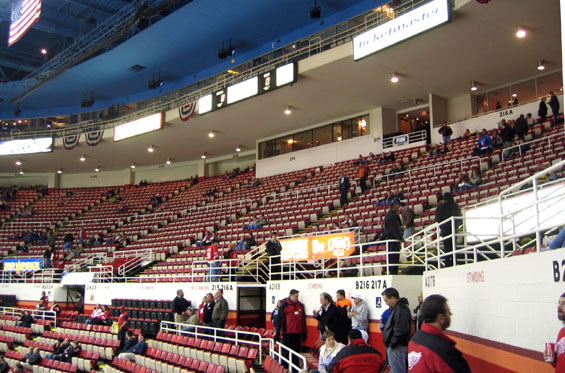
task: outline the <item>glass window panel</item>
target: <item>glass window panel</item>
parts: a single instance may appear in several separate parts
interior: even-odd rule
[[[292,145],[292,151],[296,151],[304,149],[309,148],[312,146],[312,132],[313,131],[309,130],[294,135],[294,141]]]
[[[342,134],[344,141],[345,139],[349,139],[352,137],[351,130],[351,120],[344,120],[346,121],[342,121],[341,126],[342,124]]]
[[[489,111],[488,102],[486,93],[475,96],[476,102],[476,114],[480,114]]]
[[[511,96],[510,92],[509,87],[505,87],[497,90],[492,91],[488,92],[489,110],[496,110],[497,106],[501,108],[507,107]]]
[[[343,139],[342,136],[342,127],[341,123],[339,123],[333,125],[333,142],[340,141]]]
[[[514,104],[520,104],[528,102],[537,100],[536,93],[535,84],[535,80],[533,79],[531,80],[511,85],[511,90]]]
[[[536,78],[538,90],[538,96],[548,95],[550,91],[554,91],[557,96],[562,90],[563,85],[561,71],[552,73],[542,77]]]
[[[314,129],[313,132],[313,136],[314,146],[317,146],[327,144],[331,142],[332,142],[332,127],[331,125],[327,125],[322,127]]]
[[[292,135],[288,136],[286,136],[276,140],[276,149],[275,151],[276,155],[288,153],[292,151],[293,139]]]

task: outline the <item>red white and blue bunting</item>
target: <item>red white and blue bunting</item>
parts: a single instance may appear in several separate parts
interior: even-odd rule
[[[94,146],[98,145],[101,141],[103,137],[104,131],[102,130],[98,130],[100,131],[96,131],[90,132],[85,135],[86,139],[88,145],[93,146]]]
[[[194,101],[190,103],[179,107],[179,116],[182,121],[188,121],[193,114],[195,110],[196,105],[196,101]]]
[[[65,149],[68,150],[74,149],[78,144],[80,139],[80,134],[76,135],[72,135],[63,137],[63,144]]]

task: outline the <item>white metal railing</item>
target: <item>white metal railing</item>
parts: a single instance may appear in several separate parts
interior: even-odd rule
[[[98,252],[83,257],[73,262],[65,268],[66,272],[75,272],[85,267],[94,265],[97,262],[104,262],[107,257],[107,253]]]
[[[389,20],[384,16],[372,16],[370,20],[366,18],[364,22],[348,28],[344,32],[328,33],[328,28],[295,43],[296,47],[290,51],[285,51],[284,46],[270,53],[265,60],[261,56],[250,61],[246,61],[234,69],[245,66],[250,68],[243,69],[238,75],[222,73],[207,79],[215,81],[202,88],[195,88],[203,82],[194,84],[195,89],[186,94],[181,94],[181,92],[193,87],[185,87],[178,91],[169,92],[165,95],[172,98],[167,100],[164,95],[140,103],[146,104],[144,108],[127,115],[114,119],[93,123],[89,121],[67,126],[61,129],[22,131],[12,131],[7,137],[12,139],[46,137],[60,137],[93,131],[107,129],[149,115],[174,109],[191,102],[208,93],[270,70],[274,66],[300,60],[342,43],[350,41],[353,37]],[[403,2],[400,6],[395,8],[396,15],[401,15],[430,0],[411,0]],[[314,43],[305,44],[300,41],[320,40]],[[373,10],[369,10],[364,16],[374,14]],[[279,56],[274,54],[281,51],[286,52]],[[254,61],[258,59],[261,61],[257,66]]]
[[[61,273],[60,270],[52,269],[43,269],[39,271],[24,272],[0,271],[0,283],[39,283],[41,282],[52,283],[60,281],[61,277]]]
[[[418,142],[426,141],[427,135],[425,130],[420,130],[422,131],[417,131],[390,137],[383,138],[383,149],[391,148],[397,146],[401,146],[411,144]]]
[[[37,318],[48,321],[51,321],[53,326],[56,326],[57,316],[56,312],[47,310],[31,309],[11,307],[0,307],[0,315],[15,317],[19,317],[23,315],[24,311],[29,311],[32,317]]]
[[[565,125],[562,126],[564,132],[560,132],[556,133],[526,142],[510,147],[506,148],[502,150],[502,161],[505,161],[505,158],[516,152],[521,156],[523,151],[523,147],[545,142],[546,141],[548,142],[548,146],[551,147],[552,140],[559,138],[564,136],[565,130]]]
[[[277,361],[281,365],[289,367],[289,372],[307,372],[308,368],[305,356],[298,353],[288,347],[277,341],[278,342],[274,342],[274,348],[272,347],[269,348],[269,354],[273,360]],[[296,364],[298,361],[298,365]]]
[[[247,347],[256,347],[258,350],[257,358],[259,359],[259,363],[262,363],[263,342],[267,342],[268,338],[263,338],[260,333],[230,329],[212,327],[171,322],[167,321],[161,321],[160,327],[160,331],[164,333],[193,336],[193,337],[207,339],[211,339],[215,342],[220,342],[246,346]],[[189,328],[191,330],[182,330]]]
[[[337,187],[339,183],[332,183],[328,184],[319,186],[302,188],[295,189],[281,193],[274,192],[262,198],[271,200],[275,201],[278,199],[288,198],[294,196],[298,198],[302,193],[314,191],[316,196],[318,195],[318,191],[323,191],[324,189],[328,195],[333,188]],[[350,184],[354,185],[355,183],[354,181]]]

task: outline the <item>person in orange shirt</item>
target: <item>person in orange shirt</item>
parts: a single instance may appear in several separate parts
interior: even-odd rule
[[[347,316],[348,310],[352,307],[352,303],[349,299],[345,297],[345,292],[342,288],[336,291],[336,304],[343,320],[344,330],[345,330],[344,334],[347,335],[352,328],[351,319]]]

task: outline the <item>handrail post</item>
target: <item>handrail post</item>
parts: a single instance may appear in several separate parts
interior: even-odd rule
[[[533,179],[533,186],[534,202],[535,206],[536,228],[536,244],[537,248],[536,250],[538,253],[540,249],[542,244],[542,241],[540,229],[539,203],[538,194],[538,190],[537,185],[538,187],[538,181],[537,177]]]

